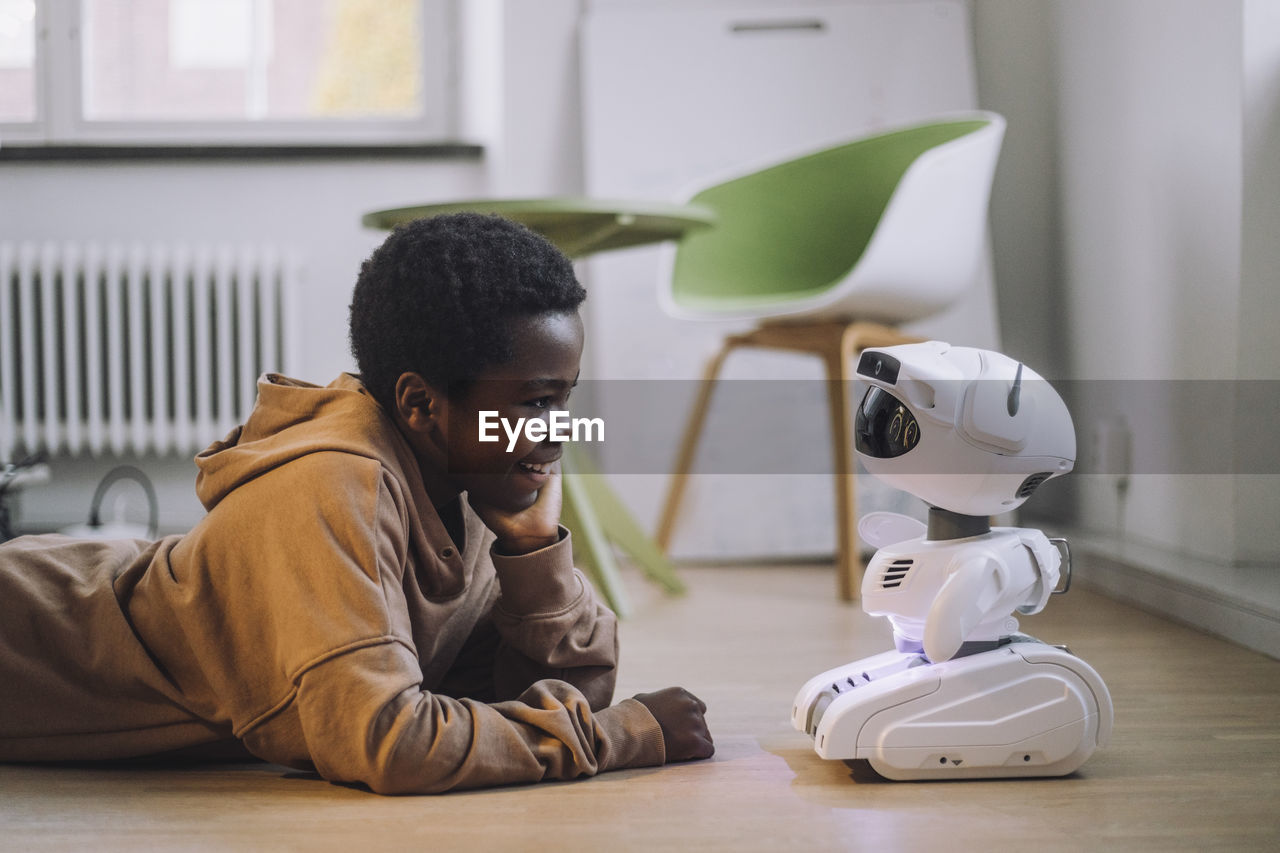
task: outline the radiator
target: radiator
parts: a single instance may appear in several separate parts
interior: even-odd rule
[[[0,464],[31,453],[72,455],[194,453],[241,422],[255,403],[257,376],[266,371],[290,372],[296,362],[293,301],[300,264],[289,254],[269,247],[0,243]]]

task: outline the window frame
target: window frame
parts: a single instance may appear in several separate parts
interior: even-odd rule
[[[80,40],[83,0],[37,0],[35,26],[35,119],[29,122],[0,122],[0,150],[10,144],[26,147],[106,146],[131,147],[239,146],[244,147],[306,146],[311,145],[345,147],[436,144],[453,141],[457,132],[457,18],[455,0],[419,0],[423,51],[421,66],[424,115],[413,119],[382,118],[261,120],[90,120],[83,117],[83,52]]]

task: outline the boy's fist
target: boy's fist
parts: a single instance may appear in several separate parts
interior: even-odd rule
[[[646,706],[659,723],[663,735],[667,762],[674,762],[710,758],[714,753],[714,744],[705,720],[706,704],[682,687],[670,687],[651,693],[637,694],[634,698]]]

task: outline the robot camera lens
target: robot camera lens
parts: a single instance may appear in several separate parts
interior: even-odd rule
[[[859,375],[865,376],[886,384],[892,385],[896,384],[900,368],[900,362],[889,354],[866,351],[860,357],[857,369]]]

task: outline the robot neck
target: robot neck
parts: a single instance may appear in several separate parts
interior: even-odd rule
[[[938,541],[965,538],[989,533],[991,529],[989,516],[965,515],[930,505],[928,512],[928,521],[926,539],[932,541]]]

